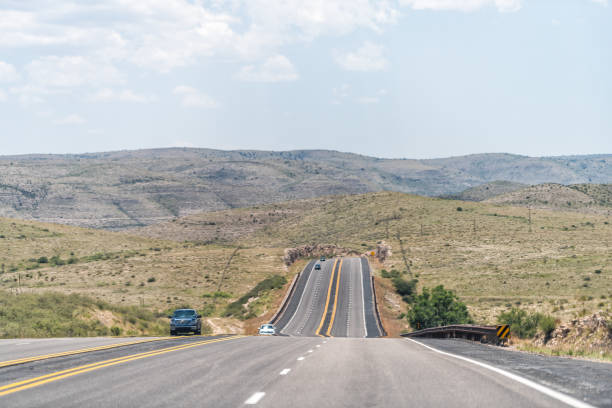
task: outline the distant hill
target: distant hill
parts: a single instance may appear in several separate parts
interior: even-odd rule
[[[528,187],[484,200],[484,202],[492,204],[501,204],[517,206],[552,209],[572,210],[576,211],[598,213],[607,213],[612,207],[612,184],[599,185],[593,184],[585,184],[571,185],[567,186],[558,184],[542,184]]]
[[[37,220],[98,228],[119,229],[144,226],[194,213],[251,206],[261,204],[331,195],[354,194],[387,190],[433,196],[458,193],[472,187],[497,180],[526,184],[553,183],[567,184],[590,183],[610,183],[612,179],[612,155],[598,155],[539,158],[505,154],[483,154],[432,160],[382,159],[335,151],[311,150],[280,152],[256,151],[224,151],[205,149],[173,148],[72,155],[33,155],[0,157],[0,216]]]
[[[459,193],[441,196],[441,198],[468,201],[482,201],[507,193],[509,193],[529,187],[526,184],[508,181],[493,181],[493,182],[482,184],[465,190]]]

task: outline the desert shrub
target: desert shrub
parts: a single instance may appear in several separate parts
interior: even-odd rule
[[[410,303],[414,300],[414,296],[416,295],[416,286],[419,280],[414,279],[407,281],[399,277],[392,278],[392,282],[396,292],[400,295],[405,302]]]
[[[258,297],[270,290],[282,288],[287,282],[286,277],[279,275],[273,275],[261,281],[252,289],[244,295],[234,302],[230,303],[227,307],[224,314],[226,317],[233,316],[243,319],[247,319],[254,316],[247,314],[247,309],[243,305],[247,303],[249,299]]]
[[[37,262],[41,264],[45,264],[49,262],[48,258],[44,256],[38,258]]]
[[[202,297],[205,298],[230,298],[231,296],[231,294],[227,292],[219,291],[215,291],[217,292],[207,293],[203,294]]]
[[[548,315],[544,315],[540,317],[538,324],[539,329],[544,333],[546,339],[549,340],[550,336],[555,329],[557,324],[556,319],[552,316]]]
[[[520,338],[533,338],[537,331],[539,325],[542,320],[545,329],[549,329],[551,324],[547,319],[551,316],[546,316],[540,313],[533,313],[531,314],[524,310],[515,307],[506,312],[502,312],[498,317],[498,322],[502,324],[506,324],[510,325],[510,330],[512,334]],[[543,320],[547,320],[545,324]],[[554,326],[550,331],[554,330]],[[545,332],[547,331],[541,328]]]
[[[115,336],[120,336],[122,332],[122,330],[121,328],[117,326],[112,326],[110,330],[112,335]]]
[[[382,270],[381,271],[381,277],[386,278],[397,278],[401,276],[401,275],[400,271],[393,269],[389,272],[384,269]]]
[[[205,317],[212,316],[214,313],[216,308],[214,304],[210,303],[212,304],[205,304],[200,313],[203,316],[207,316]]]
[[[60,266],[65,265],[65,261],[61,259],[59,255],[54,255],[56,256],[51,257],[49,261],[50,264],[54,266]]]
[[[151,277],[147,279],[147,282],[151,283],[156,281],[156,278],[155,277]]]
[[[439,285],[430,290],[424,287],[422,293],[415,298],[414,303],[408,311],[407,316],[412,327],[422,329],[432,327],[456,324],[467,324],[473,322],[464,303],[460,301],[453,291],[444,289],[443,285]]]

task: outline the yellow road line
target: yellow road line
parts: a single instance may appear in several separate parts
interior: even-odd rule
[[[335,268],[338,261],[338,259],[336,259],[332,268],[331,276],[329,285],[328,290],[326,303],[320,323],[320,324],[315,333],[321,337],[325,337],[320,334],[320,331],[324,323],[330,299],[331,291],[332,286],[333,282]]]
[[[214,343],[241,338],[246,336],[234,336],[217,339],[212,339],[194,343],[162,349],[154,351],[140,353],[136,354],[89,364],[48,374],[42,376],[21,381],[0,387],[0,396],[6,395],[38,386],[65,378],[88,372],[102,368],[136,360],[159,355],[175,351],[182,350],[199,346]]]
[[[337,277],[335,295],[332,314],[329,326],[326,332],[327,336],[331,336],[330,334],[332,329],[335,318],[337,305],[338,303],[338,297],[340,281],[341,270],[343,261],[341,258],[340,263],[340,264],[338,268],[338,273]]]
[[[161,338],[151,339],[132,341],[133,342],[116,343],[108,345],[99,346],[82,349],[74,350],[30,357],[1,362],[0,363],[0,368],[18,364],[48,359],[51,358],[71,355],[114,348],[124,346],[144,343],[165,340],[178,337],[165,337]]]

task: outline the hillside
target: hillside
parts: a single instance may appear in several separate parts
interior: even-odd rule
[[[407,271],[419,279],[419,286],[444,285],[456,291],[479,322],[494,323],[499,312],[517,304],[550,313],[564,320],[589,310],[610,309],[612,292],[612,253],[609,249],[612,229],[605,216],[563,211],[532,210],[530,229],[527,209],[486,203],[464,202],[385,192],[296,201],[199,214],[126,233],[104,231],[0,218],[0,288],[13,294],[55,292],[84,294],[115,305],[139,306],[156,313],[186,304],[197,307],[218,318],[217,325],[231,325],[238,330],[243,324],[233,319],[221,319],[226,305],[244,295],[269,276],[276,274],[288,278],[303,266],[302,260],[287,270],[282,259],[285,248],[315,243],[332,244],[366,254],[383,240],[392,246],[393,255],[382,263],[372,260],[377,274],[383,269]],[[281,292],[273,291],[248,297],[251,316],[262,316],[273,311]],[[406,311],[401,299],[389,291],[382,302],[388,315],[396,316]],[[219,290],[223,292],[219,298],[209,297]]]
[[[580,184],[567,186],[556,184],[542,184],[540,185],[531,186],[487,199],[485,202],[495,204],[528,207],[546,209],[597,213],[607,215],[612,207],[612,184],[605,184],[601,185],[591,184]]]
[[[459,193],[440,196],[442,198],[466,201],[482,201],[499,196],[503,194],[509,193],[527,188],[526,184],[508,181],[494,181],[466,189]]]
[[[472,187],[496,180],[528,184],[551,182],[566,184],[587,183],[609,183],[612,179],[612,155],[538,158],[504,154],[485,154],[430,160],[383,159],[332,151],[313,150],[282,152],[250,151],[222,151],[206,149],[175,148],[71,155],[0,156],[0,216],[28,219],[94,228],[121,229],[145,226],[190,214],[330,195],[353,194],[381,191],[393,191],[433,196],[456,193]]]
[[[493,323],[498,312],[516,304],[554,314],[563,319],[581,311],[609,307],[612,294],[612,257],[609,248],[612,238],[612,227],[604,216],[563,211],[532,210],[530,233],[528,210],[519,207],[501,206],[488,203],[470,203],[421,197],[396,193],[377,193],[362,195],[308,200],[261,206],[248,209],[203,213],[139,230],[150,237],[163,236],[178,240],[215,240],[226,243],[237,242],[247,246],[275,248],[291,247],[314,243],[329,243],[364,253],[373,249],[382,240],[392,245],[394,255],[376,268],[406,270],[406,263],[424,286],[442,284],[457,291],[480,321]],[[400,299],[389,295],[387,306],[398,314],[404,311]],[[398,232],[405,252],[405,263],[398,237]]]

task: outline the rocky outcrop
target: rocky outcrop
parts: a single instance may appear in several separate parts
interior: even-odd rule
[[[283,260],[287,266],[292,265],[298,258],[316,258],[322,256],[332,257],[333,256],[337,256],[362,255],[357,251],[340,247],[335,245],[317,244],[307,245],[298,247],[285,249]]]
[[[549,347],[569,346],[590,349],[605,349],[612,350],[612,325],[608,315],[600,311],[600,312],[579,319],[575,319],[566,324],[561,325],[554,330],[547,341],[544,334],[539,334],[534,341],[535,344],[540,346],[545,345]]]
[[[384,241],[382,241],[377,244],[375,252],[375,256],[381,263],[385,261],[386,259],[392,255],[392,250],[391,252],[392,247]]]

